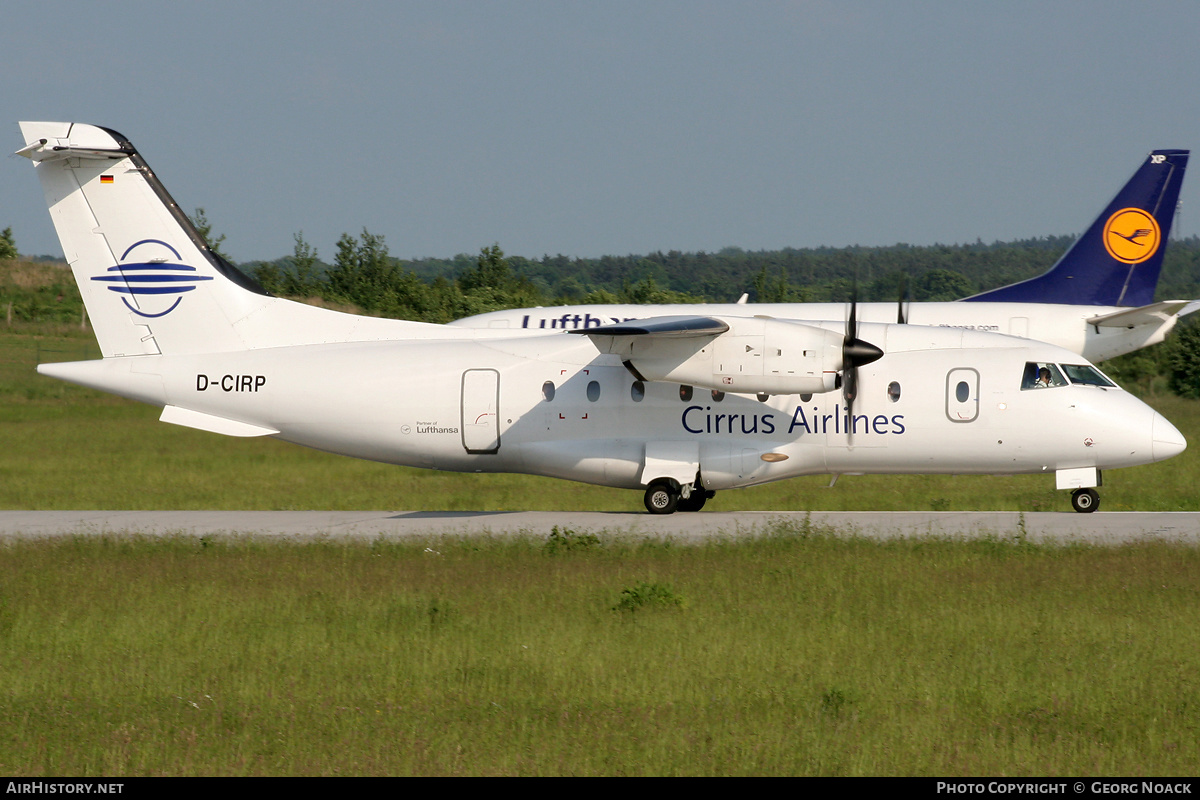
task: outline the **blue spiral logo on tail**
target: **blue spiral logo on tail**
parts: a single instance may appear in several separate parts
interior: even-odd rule
[[[180,263],[181,258],[177,250],[165,242],[155,239],[144,239],[133,244],[122,254],[119,265],[107,268],[105,275],[94,277],[90,280],[105,283],[107,289],[120,295],[123,302],[131,311],[141,317],[156,318],[165,316],[180,305],[183,294],[195,290],[199,282],[212,280],[214,278],[199,275],[194,267]]]

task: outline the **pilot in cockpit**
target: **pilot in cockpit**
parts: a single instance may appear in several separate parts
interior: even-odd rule
[[[1051,388],[1067,385],[1067,381],[1062,377],[1057,365],[1045,363],[1028,362],[1025,367],[1021,390]]]

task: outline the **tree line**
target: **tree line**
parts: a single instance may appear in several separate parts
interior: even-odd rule
[[[789,249],[755,252],[730,247],[716,253],[671,251],[637,255],[580,258],[557,255],[535,259],[505,255],[497,243],[474,255],[460,254],[448,259],[401,260],[390,256],[383,237],[365,230],[357,238],[343,233],[331,263],[324,262],[298,232],[292,256],[268,262],[248,262],[242,267],[273,293],[356,305],[370,313],[439,323],[500,308],[590,303],[732,302],[745,292],[756,302],[845,302],[856,292],[862,301],[949,301],[1039,275],[1051,267],[1075,238],[1062,236],[989,244]],[[1172,241],[1166,253],[1158,295],[1169,298],[1200,298],[1200,237]]]

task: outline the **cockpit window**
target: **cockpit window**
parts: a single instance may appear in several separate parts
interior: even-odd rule
[[[1021,386],[1022,390],[1049,388],[1054,388],[1068,385],[1057,364],[1045,362],[1026,362]]]
[[[1063,364],[1062,367],[1072,384],[1076,384],[1107,387],[1112,387],[1116,385],[1091,365],[1073,365]]]

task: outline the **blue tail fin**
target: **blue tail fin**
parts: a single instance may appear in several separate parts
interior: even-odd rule
[[[1049,271],[1035,278],[965,298],[970,301],[1046,303],[1111,306],[1144,306],[1152,303],[1190,150],[1155,150],[1103,212]]]

